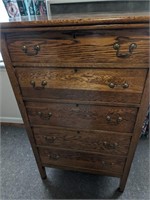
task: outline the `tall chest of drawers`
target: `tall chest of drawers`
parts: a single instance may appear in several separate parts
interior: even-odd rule
[[[51,20],[42,20],[6,22],[1,24],[2,31],[1,48],[2,54],[11,83],[19,106],[40,173],[42,178],[46,178],[45,167],[53,167],[112,176],[120,178],[120,192],[124,189],[138,141],[140,133],[148,105],[148,78],[149,56],[149,18],[147,14],[126,15],[122,16],[116,15],[112,17],[91,14],[93,15],[79,17],[81,16],[67,18],[65,17],[55,18]]]

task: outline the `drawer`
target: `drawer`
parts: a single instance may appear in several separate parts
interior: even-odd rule
[[[16,74],[18,78],[22,93],[24,97],[40,98],[61,99],[73,100],[94,101],[111,102],[134,103],[140,103],[142,93],[147,72],[146,69],[93,69],[74,68],[76,69],[52,68],[47,69],[45,68],[41,69],[37,68],[16,68]]]
[[[132,132],[133,130],[138,108],[118,107],[107,106],[87,105],[77,104],[69,103],[71,104],[59,103],[43,103],[31,102],[27,102],[26,105],[29,118],[31,125],[42,125],[64,127],[79,129],[102,130],[112,131],[127,132]]]
[[[121,175],[123,171],[123,169],[125,162],[125,158],[119,157],[109,156],[105,156],[96,154],[81,152],[70,151],[66,150],[50,149],[44,149],[40,148],[39,151],[42,163],[43,163],[43,165],[55,166],[64,167],[72,167],[78,169],[78,168],[81,169],[94,170],[95,172],[99,172],[99,171],[103,172],[107,172],[107,176],[109,174],[116,174]]]
[[[33,131],[36,142],[36,143],[39,147],[40,145],[53,147],[56,148],[64,148],[68,149],[81,150],[95,152],[107,154],[126,156],[127,155],[131,137],[130,135],[117,134],[100,131],[95,131],[75,130],[44,128],[33,128]]]
[[[10,33],[7,34],[7,39],[8,47],[12,62],[37,63],[48,63],[52,66],[65,66],[65,64],[69,64],[72,66],[77,66],[77,67],[81,64],[87,64],[90,66],[94,66],[94,64],[103,63],[108,63],[115,67],[113,63],[116,63],[116,66],[122,66],[122,64],[126,64],[129,66],[141,63],[144,64],[149,62],[149,33],[148,29],[129,29],[127,30],[107,30],[69,31],[48,31],[38,32]]]

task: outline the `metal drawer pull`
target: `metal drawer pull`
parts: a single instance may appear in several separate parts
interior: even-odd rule
[[[34,89],[35,87],[35,81],[33,80],[31,80],[30,83],[31,84]]]
[[[125,89],[129,87],[129,84],[125,82],[125,83],[122,84],[122,87]]]
[[[114,122],[114,121],[118,124],[119,123],[124,119],[121,117],[120,116],[115,119],[112,119],[108,114],[106,118],[108,122]]]
[[[120,53],[120,44],[119,43],[115,43],[113,46],[113,47],[116,51],[117,49],[116,56],[122,58],[127,58],[131,56],[133,51],[133,50],[137,48],[137,44],[133,43],[129,45],[129,50],[128,51],[130,52],[126,53]]]
[[[110,82],[108,86],[111,88],[114,88],[115,86],[115,84],[111,82],[111,84]]]
[[[41,85],[44,89],[47,84],[47,81],[43,80],[41,83]]]
[[[28,51],[28,47],[24,45],[23,47],[22,45],[22,51],[28,56],[32,56],[37,55],[40,50],[40,46],[38,45],[33,46],[34,53],[33,51],[33,53]]]
[[[60,157],[58,154],[50,154],[48,155],[49,159],[51,159],[58,160]]]
[[[129,86],[130,85],[126,82],[125,82],[122,84],[116,84],[112,82],[111,82],[107,85],[111,88],[114,88],[119,86],[123,88],[124,89],[128,88]]]
[[[49,143],[55,143],[53,142],[57,139],[56,138],[55,136],[50,137],[48,136],[44,136],[45,141]]]
[[[34,89],[44,89],[47,84],[47,81],[43,80],[41,83],[41,86],[43,87],[36,87],[36,84],[34,80],[31,80],[30,83]]]
[[[103,144],[105,148],[110,149],[116,149],[116,148],[118,145],[118,143],[114,142],[116,143],[111,143],[104,141]]]
[[[52,114],[52,113],[45,114],[41,112],[38,112],[38,116],[39,115],[41,119],[45,120],[49,120],[51,118]]]

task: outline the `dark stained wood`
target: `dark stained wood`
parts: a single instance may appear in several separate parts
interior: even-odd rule
[[[114,69],[114,63],[112,66],[112,63],[78,63],[78,65],[76,65],[73,63],[61,63],[61,68],[92,68],[90,69],[101,68],[105,69],[109,68],[110,69]],[[18,68],[23,67],[41,68],[41,67],[46,68],[53,67],[57,68],[56,67],[60,68],[60,63],[44,63],[46,62],[40,63],[35,62],[33,63],[17,62],[12,62],[13,66]],[[117,63],[115,63],[115,69],[132,69],[134,68],[139,69],[143,68],[144,69],[148,69],[149,67],[149,63],[133,63],[128,65],[122,61],[121,66],[119,62]]]
[[[115,173],[120,175],[123,171],[123,168],[125,163],[125,159],[124,157],[120,157],[114,156],[116,157],[110,156],[105,156],[96,154],[72,151],[68,150],[50,149],[51,148],[47,149],[39,148],[39,151],[43,165],[47,164],[51,165],[52,164],[53,165],[65,167],[65,166],[72,167],[87,169],[93,169],[96,171],[102,171],[115,174]]]
[[[120,191],[124,190],[125,186],[143,122],[148,106],[148,79],[146,83],[147,72],[149,67],[149,13],[139,13],[103,14],[99,13],[95,14],[91,14],[87,13],[86,15],[64,15],[52,16],[51,20],[44,17],[30,17],[33,19],[23,18],[18,20],[11,19],[11,22],[7,22],[1,23],[2,41],[2,53],[8,74],[19,106],[36,160],[42,178],[46,178],[45,167],[56,167],[64,169],[95,173],[105,175],[115,176],[121,178],[120,187]],[[131,53],[129,49],[131,44],[136,44],[137,48]],[[120,46],[118,54],[113,45],[117,42]],[[122,88],[122,82],[130,83],[128,88]],[[109,88],[108,86],[111,81],[115,82],[115,88]],[[41,81],[47,81],[45,88],[41,88]],[[33,49],[35,45],[40,45],[40,50]],[[30,81],[35,81],[35,85],[32,83],[35,87],[31,88]],[[117,57],[121,54],[130,56]],[[23,51],[22,46],[26,46]]]
[[[2,55],[6,68],[11,84],[17,101],[18,105],[19,108],[25,125],[28,135],[28,137],[30,141],[35,157],[39,170],[41,176],[44,180],[46,178],[46,174],[45,169],[42,165],[37,149],[35,145],[34,139],[31,128],[29,122],[27,114],[22,97],[20,91],[19,84],[15,75],[11,62],[7,47],[5,36],[3,33],[1,36],[1,49]]]
[[[93,25],[75,26],[70,25],[68,26],[58,26],[38,27],[34,27],[35,32],[36,31],[52,31],[73,30],[99,30],[97,29],[103,30],[107,30],[128,29],[138,29],[149,28],[149,27],[148,23],[139,23],[135,24],[111,24]],[[0,31],[6,33],[11,33],[16,32],[16,28],[10,28],[12,29],[5,28]],[[31,32],[33,29],[31,28],[27,28],[23,27],[25,28],[17,28],[17,31],[20,32],[24,32],[26,31]]]
[[[149,36],[149,31],[146,29],[139,29],[138,31],[132,30],[118,30],[112,31],[108,30],[104,30],[74,31],[76,32],[70,31],[56,32],[51,31],[38,32],[29,32],[21,34],[19,33],[13,33],[7,34],[7,38],[8,46],[12,62],[17,62],[21,61],[26,62],[35,62],[35,60],[40,63],[44,62],[52,64],[57,62],[61,67],[61,63],[74,63],[74,66],[78,66],[78,63],[118,63],[118,61],[121,66],[122,61],[128,65],[134,63],[149,63],[149,52],[144,50],[148,50],[149,46],[148,40]],[[137,43],[137,48],[133,50],[132,55],[127,58],[121,58],[116,56],[116,51],[113,47],[114,43],[120,44],[120,53],[125,54],[129,52],[129,46],[133,43]],[[22,49],[23,46],[26,46],[29,53],[34,55],[29,57]],[[41,46],[39,51],[35,56],[35,50],[33,50],[35,45]]]
[[[95,101],[85,101],[77,99],[78,100],[73,99],[75,100],[65,99],[55,99],[39,98],[41,97],[37,98],[33,98],[23,97],[23,100],[26,101],[33,102],[31,101],[38,102],[55,103],[53,102],[58,103],[62,103],[69,104],[67,103],[71,104],[69,103],[74,104],[74,103],[77,104],[83,104],[88,105],[86,104],[91,105],[109,106],[124,107],[139,108],[140,106],[140,102],[139,104],[129,103],[131,104],[126,103],[118,102],[120,103],[116,102],[102,102],[94,100]],[[127,94],[126,96],[128,96]]]
[[[145,88],[143,94],[141,104],[141,106],[139,110],[135,125],[133,135],[129,149],[127,161],[125,165],[124,171],[122,175],[122,177],[120,181],[120,185],[119,187],[120,191],[124,191],[125,186],[128,176],[129,172],[132,162],[137,145],[141,132],[142,126],[141,126],[143,123],[145,119],[146,114],[148,109],[149,99],[149,72],[147,75],[147,79],[145,84]]]
[[[130,143],[131,136],[129,135],[125,135],[111,134],[112,133],[106,134],[105,132],[99,131],[88,131],[82,130],[70,131],[63,129],[58,129],[38,128],[33,128],[34,136],[35,136],[36,144],[39,146],[43,145],[49,147],[63,148],[68,149],[72,149],[77,150],[75,149],[81,150],[95,152],[107,154],[118,155],[122,155],[126,156],[128,152],[128,148]]]
[[[31,125],[37,125],[35,124],[52,126],[67,127],[73,127],[77,129],[80,128],[80,129],[101,130],[115,131],[124,132],[132,132],[134,127],[134,125],[136,118],[137,112],[137,108],[119,107],[112,107],[91,105],[73,104],[47,103],[43,103],[27,102],[26,104],[28,115]],[[110,121],[107,120],[107,116],[111,117]],[[120,116],[122,119],[122,121],[118,122]],[[53,116],[49,117],[49,113],[53,114],[51,115]],[[39,112],[41,112],[41,116],[40,117]]]
[[[123,70],[109,69],[83,69],[79,68],[69,69],[60,68],[56,69],[50,68],[46,69],[32,68],[27,69],[25,68],[17,68],[16,72],[20,85],[23,97],[39,98],[60,99],[68,99],[85,101],[88,99],[89,101],[110,102],[140,103],[142,93],[146,75],[147,70],[143,70],[121,69]],[[116,87],[110,88],[109,83],[114,83]],[[127,83],[130,86],[127,88],[123,88],[123,84]],[[42,81],[46,81],[46,86],[42,87]],[[31,81],[35,81],[35,86],[31,85]]]
[[[83,13],[81,14],[77,13],[71,14],[67,14],[51,15],[48,20],[48,16],[35,16],[25,17],[12,19],[11,18],[9,22],[5,22],[5,21],[0,24],[1,28],[4,30],[7,28],[16,28],[16,31],[18,28],[35,27],[44,27],[55,26],[74,25],[86,25],[105,24],[128,24],[145,23],[149,23],[149,12],[135,12],[137,13],[132,12],[126,13],[127,12],[122,12],[120,13],[111,13],[110,15],[107,13]]]

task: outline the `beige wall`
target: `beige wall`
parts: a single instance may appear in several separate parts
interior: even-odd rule
[[[0,68],[0,122],[7,122],[18,123],[22,123],[22,119],[20,113],[12,88],[10,84],[7,73],[5,68]]]

